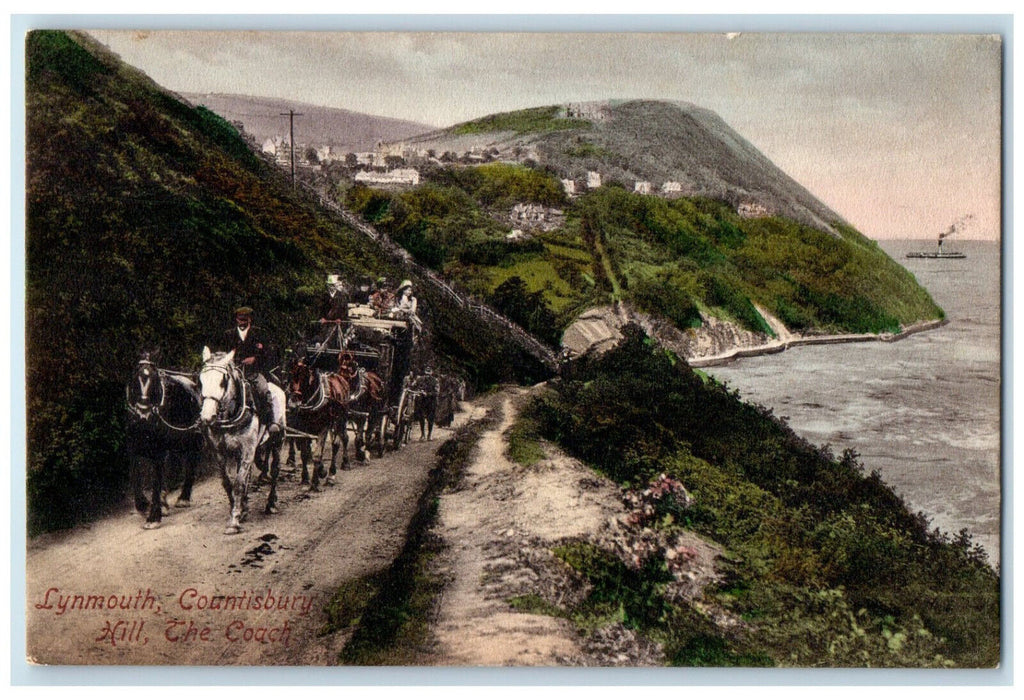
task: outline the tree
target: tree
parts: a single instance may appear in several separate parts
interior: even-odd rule
[[[560,330],[556,318],[544,301],[542,292],[528,293],[525,281],[518,276],[512,276],[496,288],[489,298],[489,302],[509,318],[537,337],[555,345],[559,342]]]

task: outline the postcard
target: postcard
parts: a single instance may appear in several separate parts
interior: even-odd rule
[[[33,29],[25,37],[26,658],[33,667],[389,667],[998,669],[1004,652],[1000,589],[1002,555],[1002,113],[1003,35],[991,32],[923,33],[684,31],[447,32],[100,29]]]

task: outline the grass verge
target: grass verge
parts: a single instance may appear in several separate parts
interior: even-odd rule
[[[327,635],[355,627],[354,632],[339,655],[339,662],[348,665],[411,665],[419,662],[430,644],[430,626],[436,599],[444,584],[443,580],[431,572],[431,562],[443,549],[443,542],[430,531],[436,519],[440,494],[457,484],[483,431],[492,424],[494,418],[485,418],[463,426],[439,448],[437,462],[430,473],[427,487],[421,495],[406,534],[405,545],[390,567],[380,573],[347,582],[338,589],[327,606],[328,620],[320,634]]]

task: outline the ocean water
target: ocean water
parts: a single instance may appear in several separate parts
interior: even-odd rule
[[[862,343],[796,347],[775,355],[740,359],[728,365],[705,370],[738,391],[743,399],[772,408],[777,416],[784,417],[796,432],[814,444],[830,444],[837,455],[847,448],[855,449],[867,471],[875,470],[901,495],[914,512],[924,511],[934,526],[952,534],[966,528],[996,566],[999,562],[1001,511],[1001,251],[998,242],[960,241],[954,246],[968,257],[958,260],[906,259],[907,251],[934,249],[932,241],[879,241],[882,249],[916,276],[947,315],[948,325],[892,343]]]

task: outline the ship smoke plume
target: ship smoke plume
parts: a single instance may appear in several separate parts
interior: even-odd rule
[[[939,239],[940,241],[951,235],[959,232],[964,228],[966,224],[974,218],[974,214],[967,214],[956,221],[944,232],[939,234]]]

